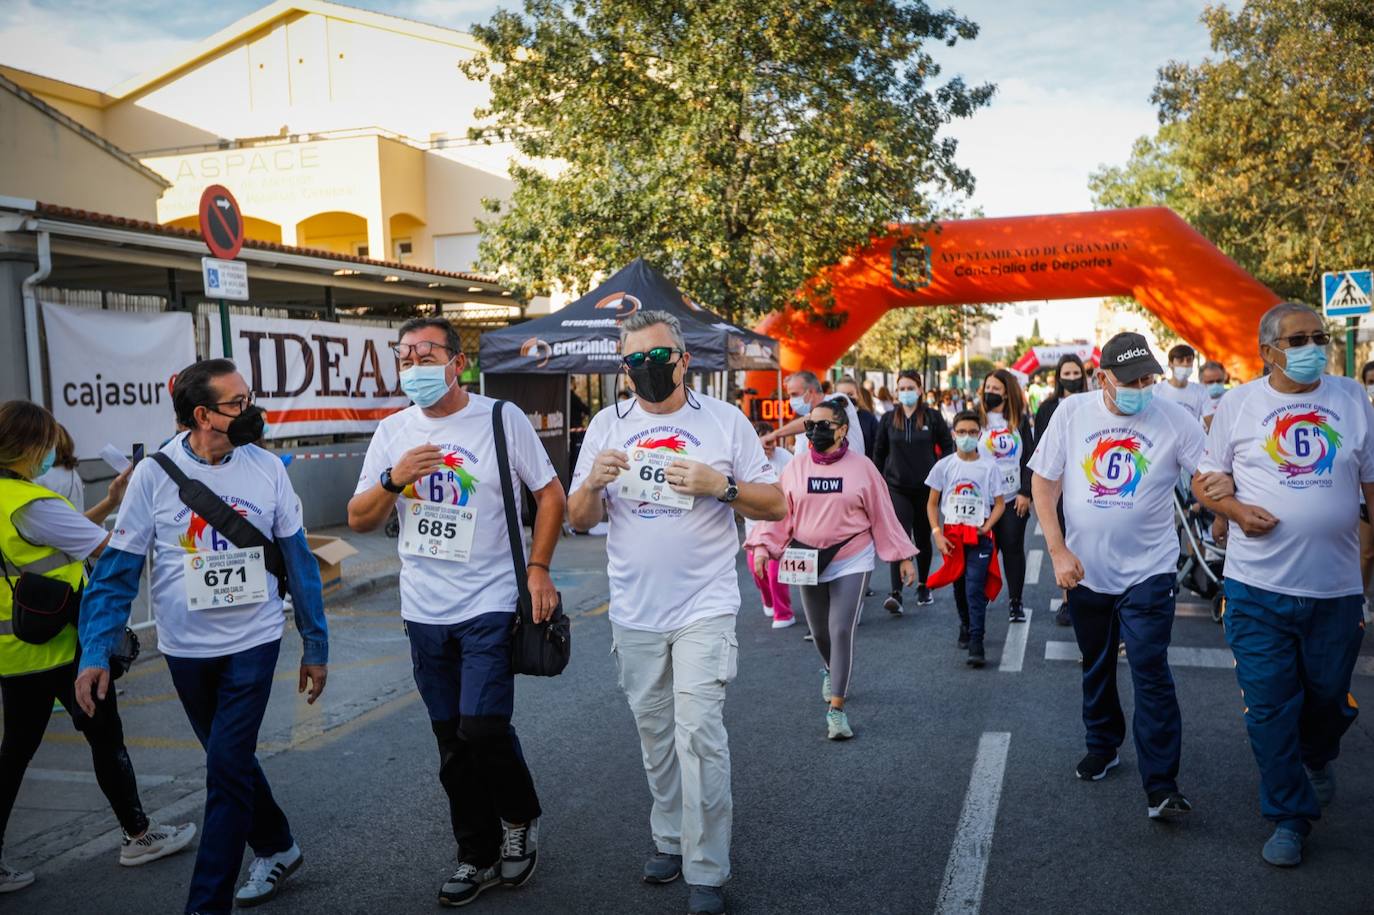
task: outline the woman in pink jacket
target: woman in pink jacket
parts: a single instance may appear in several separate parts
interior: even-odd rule
[[[810,448],[800,449],[782,473],[781,484],[788,503],[788,513],[784,520],[757,525],[745,543],[754,553],[756,568],[775,558],[783,563],[780,579],[798,584],[805,616],[824,663],[822,694],[828,704],[827,729],[829,739],[842,740],[853,736],[844,708],[853,664],[853,641],[868,580],[877,559],[901,563],[900,574],[907,587],[916,580],[912,559],[918,551],[899,524],[881,473],[862,453],[848,451],[846,409],[842,401],[826,401],[813,407],[804,425]]]

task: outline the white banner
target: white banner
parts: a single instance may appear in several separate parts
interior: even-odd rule
[[[395,328],[358,326],[318,321],[304,321],[233,315],[231,319],[233,357],[267,415],[268,439],[376,430],[379,420],[410,405],[407,397],[400,393],[396,360],[389,347],[398,339]],[[215,316],[207,318],[211,358],[222,354],[220,321]]]
[[[79,458],[96,458],[104,444],[113,443],[121,453],[129,453],[131,443],[143,442],[150,451],[176,431],[169,384],[174,375],[196,360],[192,316],[188,313],[122,312],[82,309],[42,302],[47,350],[52,412],[71,434]]]

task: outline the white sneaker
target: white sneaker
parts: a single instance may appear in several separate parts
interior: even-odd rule
[[[197,829],[195,825],[190,823],[177,826],[164,826],[150,822],[143,835],[136,839],[124,833],[120,853],[119,864],[123,866],[139,866],[166,857],[184,849],[196,834]]]
[[[764,615],[770,618],[774,618],[774,608],[765,604],[763,608]]]
[[[6,893],[20,890],[32,884],[35,879],[33,872],[21,871],[13,868],[0,861],[0,893]]]
[[[276,896],[282,883],[300,867],[303,862],[303,854],[296,843],[287,851],[268,857],[255,857],[250,865],[248,878],[235,894],[236,904],[241,907],[252,907],[269,901]]]
[[[786,620],[778,620],[775,618],[771,626],[772,629],[783,629],[788,628],[796,624],[797,621],[795,616]]]

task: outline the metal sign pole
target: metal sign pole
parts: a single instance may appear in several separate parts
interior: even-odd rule
[[[222,341],[222,356],[227,359],[232,358],[232,349],[229,308],[225,299],[218,299]]]
[[[1347,317],[1345,373],[1347,378],[1354,378],[1356,373],[1355,362],[1355,353],[1357,334],[1358,317]]]

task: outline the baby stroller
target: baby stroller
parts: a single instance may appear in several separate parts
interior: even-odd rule
[[[1199,504],[1187,484],[1181,480],[1174,493],[1175,518],[1180,540],[1180,554],[1178,562],[1177,583],[1180,590],[1185,587],[1211,603],[1211,616],[1214,622],[1221,623],[1225,607],[1225,595],[1222,587],[1225,549],[1213,540],[1211,530],[1214,516]]]

